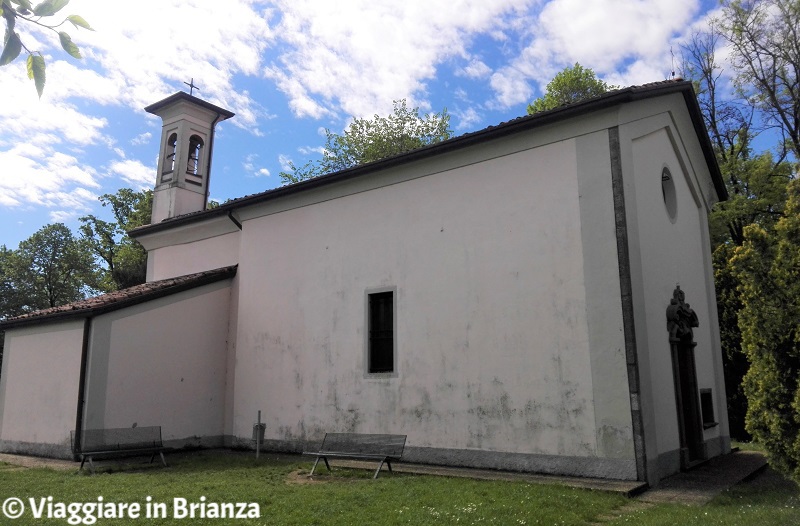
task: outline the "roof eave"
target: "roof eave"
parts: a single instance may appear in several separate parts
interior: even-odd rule
[[[217,113],[221,116],[224,116],[224,120],[235,116],[235,113],[184,92],[177,92],[172,95],[148,106],[144,108],[145,111],[152,114],[158,115],[159,110],[179,101],[185,101],[190,102],[196,105]]]
[[[136,296],[126,297],[112,303],[95,306],[88,306],[69,310],[59,311],[39,316],[29,316],[0,322],[0,331],[46,323],[52,323],[91,318],[104,314],[168,296],[231,278],[236,274],[237,266],[230,266],[217,273],[207,275],[189,282],[175,284],[175,285],[152,291],[146,292]]]
[[[720,200],[728,199],[725,187],[691,82],[671,81],[616,90],[592,99],[519,118],[500,124],[374,162],[353,167],[232,201],[214,209],[169,219],[159,223],[138,227],[128,233],[134,238],[223,214],[228,214],[239,208],[350,179],[372,172],[412,162],[451,151],[469,147],[474,144],[541,127],[560,121],[622,104],[673,93],[682,93],[712,177],[716,192]]]

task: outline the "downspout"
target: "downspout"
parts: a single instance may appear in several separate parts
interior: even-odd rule
[[[216,124],[219,122],[222,115],[220,112],[217,112],[216,117],[211,127],[209,139],[207,168],[206,173],[206,187],[204,205],[204,209],[207,208],[210,195],[210,174],[212,159]]]
[[[92,317],[86,317],[84,322],[82,348],[81,355],[80,370],[78,394],[75,431],[73,446],[73,460],[78,460],[78,456],[74,452],[81,451],[82,441],[82,434],[84,422],[85,388],[87,374],[89,345],[92,325]]]
[[[227,215],[230,220],[235,224],[239,230],[242,230],[242,225],[233,215],[233,211],[229,211]]]

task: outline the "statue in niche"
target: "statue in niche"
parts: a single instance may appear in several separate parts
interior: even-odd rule
[[[689,304],[685,302],[685,294],[678,285],[675,289],[666,313],[667,317],[667,326],[669,333],[671,342],[680,342],[689,343],[693,341],[693,327],[699,327],[699,322],[698,317]]]

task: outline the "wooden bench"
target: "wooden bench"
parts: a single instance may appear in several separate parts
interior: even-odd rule
[[[391,461],[400,459],[403,453],[407,435],[344,433],[326,433],[318,451],[309,451],[302,454],[317,456],[310,474],[312,477],[320,459],[323,460],[328,470],[331,470],[327,458],[350,458],[360,460],[370,460],[381,461],[374,475],[373,479],[377,478],[385,462],[391,472]]]
[[[145,426],[141,427],[98,429],[86,429],[81,432],[79,447],[76,447],[75,432],[71,433],[73,454],[80,456],[81,461],[80,470],[88,459],[92,473],[94,473],[93,457],[107,458],[112,457],[132,456],[140,454],[151,454],[150,463],[152,463],[156,455],[159,455],[164,466],[167,466],[163,453],[165,449],[163,445],[160,426]]]

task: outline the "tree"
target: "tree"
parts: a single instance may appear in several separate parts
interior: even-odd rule
[[[781,215],[786,196],[785,187],[792,174],[791,166],[784,162],[785,156],[774,157],[769,151],[753,156],[752,141],[763,130],[756,124],[758,108],[754,107],[740,91],[732,91],[725,84],[724,72],[716,59],[716,50],[729,35],[723,32],[719,23],[712,20],[707,30],[694,33],[688,44],[683,47],[683,73],[686,78],[692,80],[707,129],[728,190],[729,200],[718,204],[711,216],[712,244],[714,248],[728,241],[739,247],[743,241],[743,230],[746,225],[756,223],[766,226],[773,224]]]
[[[56,223],[44,227],[19,244],[19,248],[11,255],[7,277],[17,292],[18,304],[13,307],[17,313],[25,313],[62,305],[85,298],[88,294],[96,289],[96,267],[91,253],[86,244],[75,238],[72,233],[64,224]]]
[[[731,49],[731,59],[737,74],[736,85],[745,99],[764,114],[766,124],[779,132],[782,138],[778,159],[782,160],[789,154],[793,155],[796,162],[800,161],[800,2],[796,0],[735,0],[725,2],[722,21]]]
[[[3,49],[0,55],[0,66],[4,66],[15,60],[20,54],[23,48],[28,53],[27,66],[28,77],[34,81],[39,97],[42,95],[46,79],[46,66],[43,54],[38,51],[33,51],[24,44],[18,32],[16,32],[17,22],[21,21],[39,26],[57,33],[62,47],[69,55],[77,59],[81,58],[79,49],[72,40],[69,34],[57,29],[68,21],[76,28],[94,29],[79,15],[70,15],[58,24],[52,25],[42,20],[55,15],[68,4],[69,0],[45,0],[35,6],[28,0],[3,0],[0,4],[0,15],[5,21],[6,29],[3,41]]]
[[[752,149],[753,139],[764,131],[762,111],[748,100],[741,88],[733,89],[717,58],[717,50],[731,38],[729,26],[713,19],[706,30],[695,33],[682,50],[684,77],[693,81],[703,116],[729,195],[729,200],[716,204],[709,218],[710,225],[719,322],[728,400],[728,411],[731,436],[740,440],[751,440],[745,424],[748,403],[742,385],[744,376],[751,365],[741,347],[741,334],[738,323],[739,313],[743,307],[740,295],[740,274],[733,268],[731,261],[736,249],[744,243],[744,233],[746,226],[756,224],[769,233],[783,214],[786,197],[786,186],[792,176],[791,165],[785,161],[785,154],[779,154],[777,158],[769,151],[754,155]]]
[[[744,379],[744,389],[749,403],[746,422],[748,431],[764,446],[772,466],[800,483],[800,180],[794,180],[788,185],[789,194],[785,213],[771,233],[756,224],[745,228],[745,243],[737,248],[731,263],[739,274],[742,308],[739,312],[739,323],[742,333],[742,347],[749,359],[750,367]]]
[[[574,66],[566,68],[554,76],[547,86],[545,95],[533,101],[527,108],[528,115],[553,109],[563,105],[575,103],[585,99],[601,95],[609,90],[616,89],[618,86],[611,86],[596,77],[592,69],[582,67],[577,61]]]
[[[23,313],[18,309],[21,304],[18,292],[11,277],[11,268],[14,251],[9,249],[4,245],[0,245],[0,320]],[[4,338],[4,331],[0,331],[0,368],[2,365],[2,361]]]
[[[106,292],[125,288],[145,282],[146,276],[147,253],[141,245],[127,235],[127,231],[150,223],[153,194],[150,190],[139,192],[127,188],[119,190],[116,194],[105,194],[99,198],[103,206],[110,206],[115,220],[111,222],[102,220],[93,215],[82,217],[80,231],[83,238],[95,255],[105,263],[106,268],[100,271],[99,289]]]
[[[724,172],[728,163],[733,163],[748,156],[752,139],[755,134],[754,123],[755,109],[740,97],[726,95],[726,76],[716,57],[717,51],[725,37],[717,21],[712,19],[707,29],[694,32],[689,42],[682,47],[683,77],[693,82],[697,99],[717,157]]]
[[[0,245],[0,320],[23,313],[20,309],[22,302],[19,293],[12,278],[12,270],[14,251],[8,248],[4,245]]]
[[[376,115],[371,120],[355,118],[341,136],[326,129],[326,143],[322,159],[309,162],[299,168],[290,163],[290,171],[279,173],[284,184],[294,183],[314,177],[375,161],[448,139],[453,134],[449,127],[449,115],[445,109],[440,113],[427,114],[421,117],[418,108],[409,109],[405,100],[393,101],[393,113],[387,117]]]

